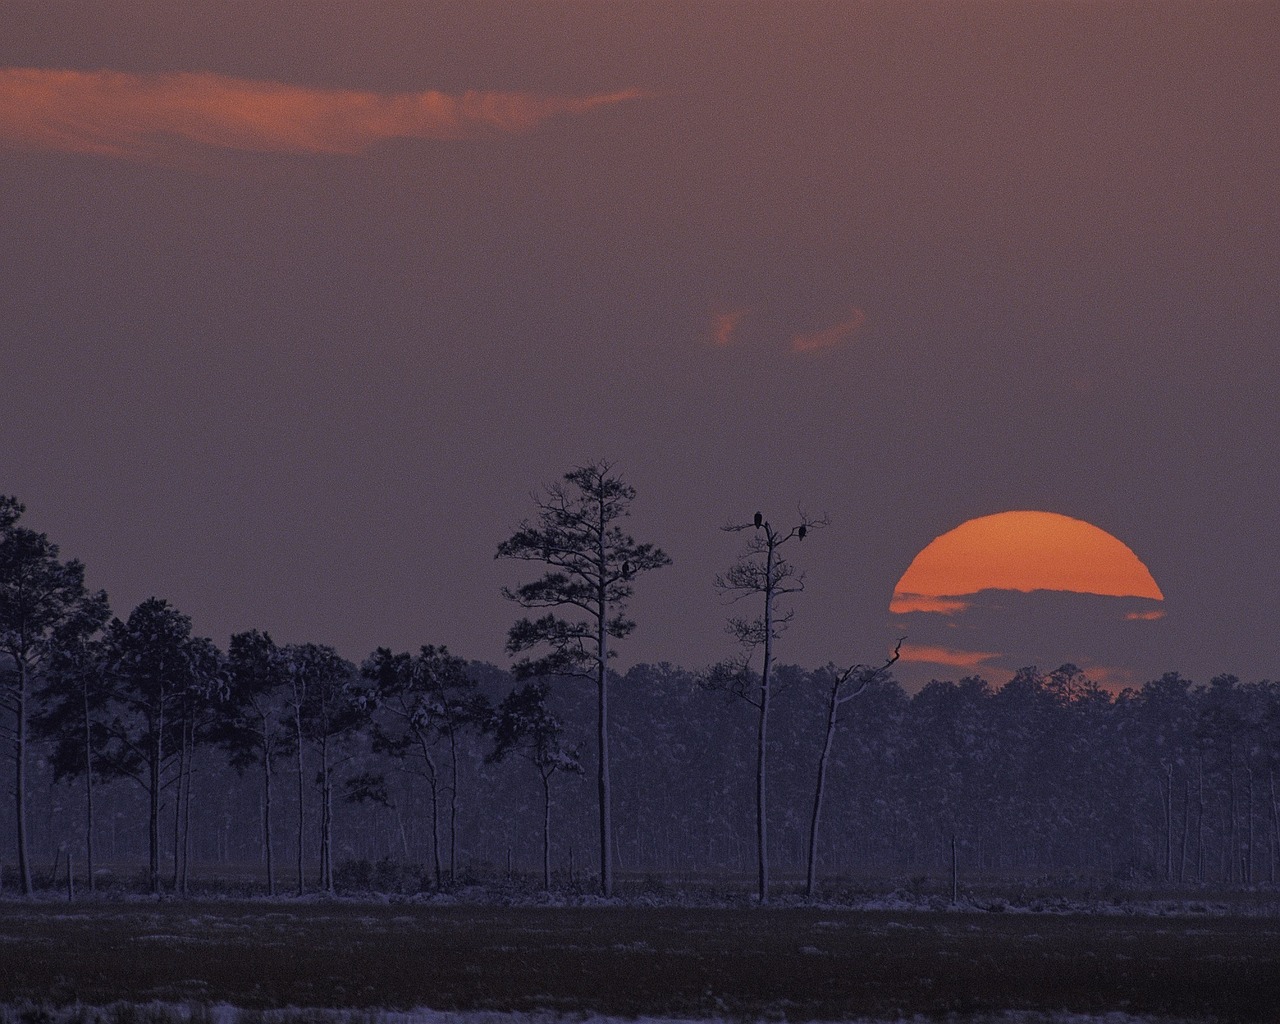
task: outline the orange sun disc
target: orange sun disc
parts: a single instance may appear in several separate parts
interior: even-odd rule
[[[1130,548],[1109,533],[1085,521],[1055,513],[1036,511],[1010,511],[972,519],[933,540],[917,555],[896,585],[891,612],[948,611],[953,603],[941,600],[991,589],[1030,591],[1045,590],[1164,600],[1163,594],[1147,567]]]

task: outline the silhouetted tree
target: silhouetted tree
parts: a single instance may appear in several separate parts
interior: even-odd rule
[[[523,522],[514,535],[500,544],[495,557],[535,562],[547,567],[540,577],[513,590],[504,588],[504,595],[527,609],[553,609],[539,619],[522,618],[509,631],[507,650],[516,656],[539,648],[547,652],[539,658],[522,660],[514,667],[518,678],[555,675],[576,676],[594,681],[597,693],[597,755],[601,894],[608,896],[613,892],[613,853],[608,715],[610,641],[625,638],[636,626],[625,614],[636,576],[670,564],[670,558],[653,544],[636,542],[619,524],[629,513],[636,491],[614,472],[612,463],[598,462],[574,468],[536,500],[536,520]]]
[[[436,745],[445,742],[449,761],[450,833],[449,880],[456,881],[459,786],[459,741],[462,730],[487,724],[491,710],[486,700],[478,694],[466,660],[449,654],[446,648],[426,644],[415,656],[380,648],[362,665],[362,677],[369,683],[361,697],[367,711],[375,712],[373,750],[393,758],[398,769],[426,780],[430,796],[431,812],[432,862],[436,888],[442,886],[443,874],[440,845],[439,806],[442,776],[437,760]],[[367,773],[358,780],[357,793],[384,801],[386,788],[377,773]]]
[[[548,684],[543,680],[536,680],[514,691],[501,702],[493,718],[494,749],[485,759],[490,762],[500,761],[513,751],[531,762],[539,772],[543,793],[543,865],[544,889],[549,891],[551,882],[550,854],[551,842],[551,780],[557,772],[582,774],[579,749],[563,742],[563,724],[547,708]]]
[[[816,891],[818,841],[826,779],[833,741],[840,721],[839,714],[843,706],[860,695],[873,683],[883,678],[889,669],[900,657],[902,641],[899,640],[893,651],[883,664],[878,666],[855,664],[841,671],[829,665],[825,674],[826,690],[826,726],[817,769],[809,832],[806,875],[806,895],[812,898]]]
[[[317,778],[321,800],[320,843],[320,887],[330,893],[334,888],[332,850],[333,778],[335,749],[341,738],[358,726],[363,719],[353,688],[355,667],[329,646],[306,643],[284,647],[281,655],[289,685],[286,701],[292,718],[297,749],[298,795],[298,845],[297,882],[299,894],[304,892],[305,800],[303,747],[307,742],[315,746],[319,759]]]
[[[1158,874],[1165,881],[1172,881],[1182,873],[1181,863],[1186,843],[1185,811],[1182,843],[1176,846],[1174,841],[1176,820],[1175,796],[1182,786],[1193,746],[1193,709],[1189,682],[1177,673],[1165,673],[1160,679],[1147,682],[1136,695],[1126,715],[1127,758],[1140,775],[1154,785],[1158,800],[1161,839]],[[1139,806],[1131,807],[1132,814],[1139,814]]]
[[[208,638],[192,638],[192,658],[197,667],[196,680],[178,694],[177,708],[179,745],[174,805],[173,854],[173,890],[185,895],[188,889],[191,833],[191,795],[198,751],[209,741],[222,713],[221,703],[226,699],[226,663],[223,653]]]
[[[276,895],[273,843],[273,777],[276,760],[290,751],[292,740],[286,725],[287,708],[285,698],[290,679],[282,651],[267,633],[253,630],[232,635],[229,646],[228,696],[216,739],[228,752],[232,766],[240,772],[253,763],[262,768],[262,839],[269,895]]]
[[[98,761],[108,773],[132,779],[145,791],[148,801],[148,881],[151,892],[160,892],[159,869],[160,844],[159,821],[163,790],[183,778],[171,771],[183,748],[186,717],[192,701],[208,699],[222,669],[218,652],[208,640],[191,636],[191,619],[160,599],[152,597],[135,608],[126,621],[112,620],[104,643],[107,685],[110,691],[111,714],[106,724],[107,741]]]
[[[781,548],[793,539],[802,540],[810,530],[827,525],[827,518],[813,519],[800,512],[798,523],[785,531],[777,529],[761,516],[749,523],[731,523],[721,528],[726,532],[754,531],[733,566],[716,578],[715,587],[732,602],[755,598],[762,600],[761,613],[752,617],[731,617],[726,629],[744,650],[739,659],[719,665],[708,678],[709,685],[727,690],[757,708],[756,777],[756,830],[758,898],[766,903],[769,896],[769,863],[767,813],[767,744],[771,701],[773,697],[774,643],[794,617],[793,609],[779,610],[776,600],[803,590],[805,575],[783,556]],[[761,667],[758,677],[747,670],[756,651],[761,652]]]
[[[99,771],[96,765],[96,753],[106,740],[102,718],[110,692],[107,684],[105,644],[101,631],[110,616],[105,594],[100,593],[82,606],[82,613],[55,634],[50,656],[44,669],[45,685],[39,697],[44,707],[33,721],[38,734],[54,741],[50,759],[56,780],[83,776],[85,791],[85,848],[89,892],[95,892],[94,787]]]
[[[1239,768],[1243,752],[1246,726],[1238,694],[1239,679],[1234,676],[1225,674],[1214,677],[1199,696],[1197,721],[1194,729],[1204,754],[1204,766],[1211,794],[1218,798],[1220,875],[1222,883],[1229,883],[1238,877],[1241,848],[1239,824]]]
[[[22,891],[29,896],[33,889],[28,849],[26,793],[31,688],[36,674],[47,660],[56,634],[84,619],[85,628],[93,628],[94,618],[106,604],[104,594],[90,594],[84,586],[84,566],[78,561],[60,562],[58,546],[42,533],[17,525],[25,509],[13,496],[0,496],[0,706],[9,713],[11,724],[8,729],[15,769],[14,790],[18,867]]]

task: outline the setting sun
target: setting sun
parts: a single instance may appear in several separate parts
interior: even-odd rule
[[[1107,532],[1084,521],[1056,513],[1037,511],[1010,511],[973,519],[938,537],[918,553],[895,587],[891,612],[930,611],[948,613],[963,610],[964,603],[953,599],[991,589],[1028,592],[1042,590],[1163,600],[1163,594],[1149,570],[1128,546]]]

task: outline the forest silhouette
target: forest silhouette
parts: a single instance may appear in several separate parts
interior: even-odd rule
[[[507,594],[531,616],[516,620],[508,638],[512,668],[469,660],[425,639],[416,652],[379,648],[357,664],[325,644],[278,644],[260,629],[234,634],[225,650],[195,632],[190,617],[157,597],[113,618],[106,595],[86,588],[84,567],[26,524],[17,498],[0,498],[0,693],[9,748],[3,884],[7,891],[133,889],[156,893],[415,892],[513,884],[612,895],[614,871],[626,886],[700,885],[745,891],[834,894],[871,879],[943,877],[958,867],[966,879],[1047,877],[1140,881],[1178,886],[1274,884],[1280,855],[1280,685],[1223,675],[1198,683],[1174,673],[1113,694],[1073,665],[1021,669],[997,686],[977,676],[933,681],[909,695],[892,676],[893,659],[867,666],[787,664],[782,630],[800,603],[803,569],[776,561],[775,529],[760,517],[728,527],[749,540],[724,580],[744,599],[729,629],[742,657],[698,667],[642,663],[620,673],[609,666],[616,646],[634,626],[625,605],[643,573],[670,563],[664,552],[622,530],[636,493],[605,463],[590,463],[549,487],[496,555],[533,565]],[[819,520],[800,517],[788,555]],[[725,650],[724,637],[707,637],[708,651]]]

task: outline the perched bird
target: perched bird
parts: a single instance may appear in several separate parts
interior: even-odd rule
[[[621,574],[623,579],[629,579],[631,572],[631,566],[630,562],[624,560],[621,569]]]
[[[761,528],[763,524],[763,518],[761,512],[757,511],[754,516],[754,524],[757,529]]]
[[[805,537],[807,532],[807,525],[801,524],[798,529],[797,534],[798,539],[802,541]]]

